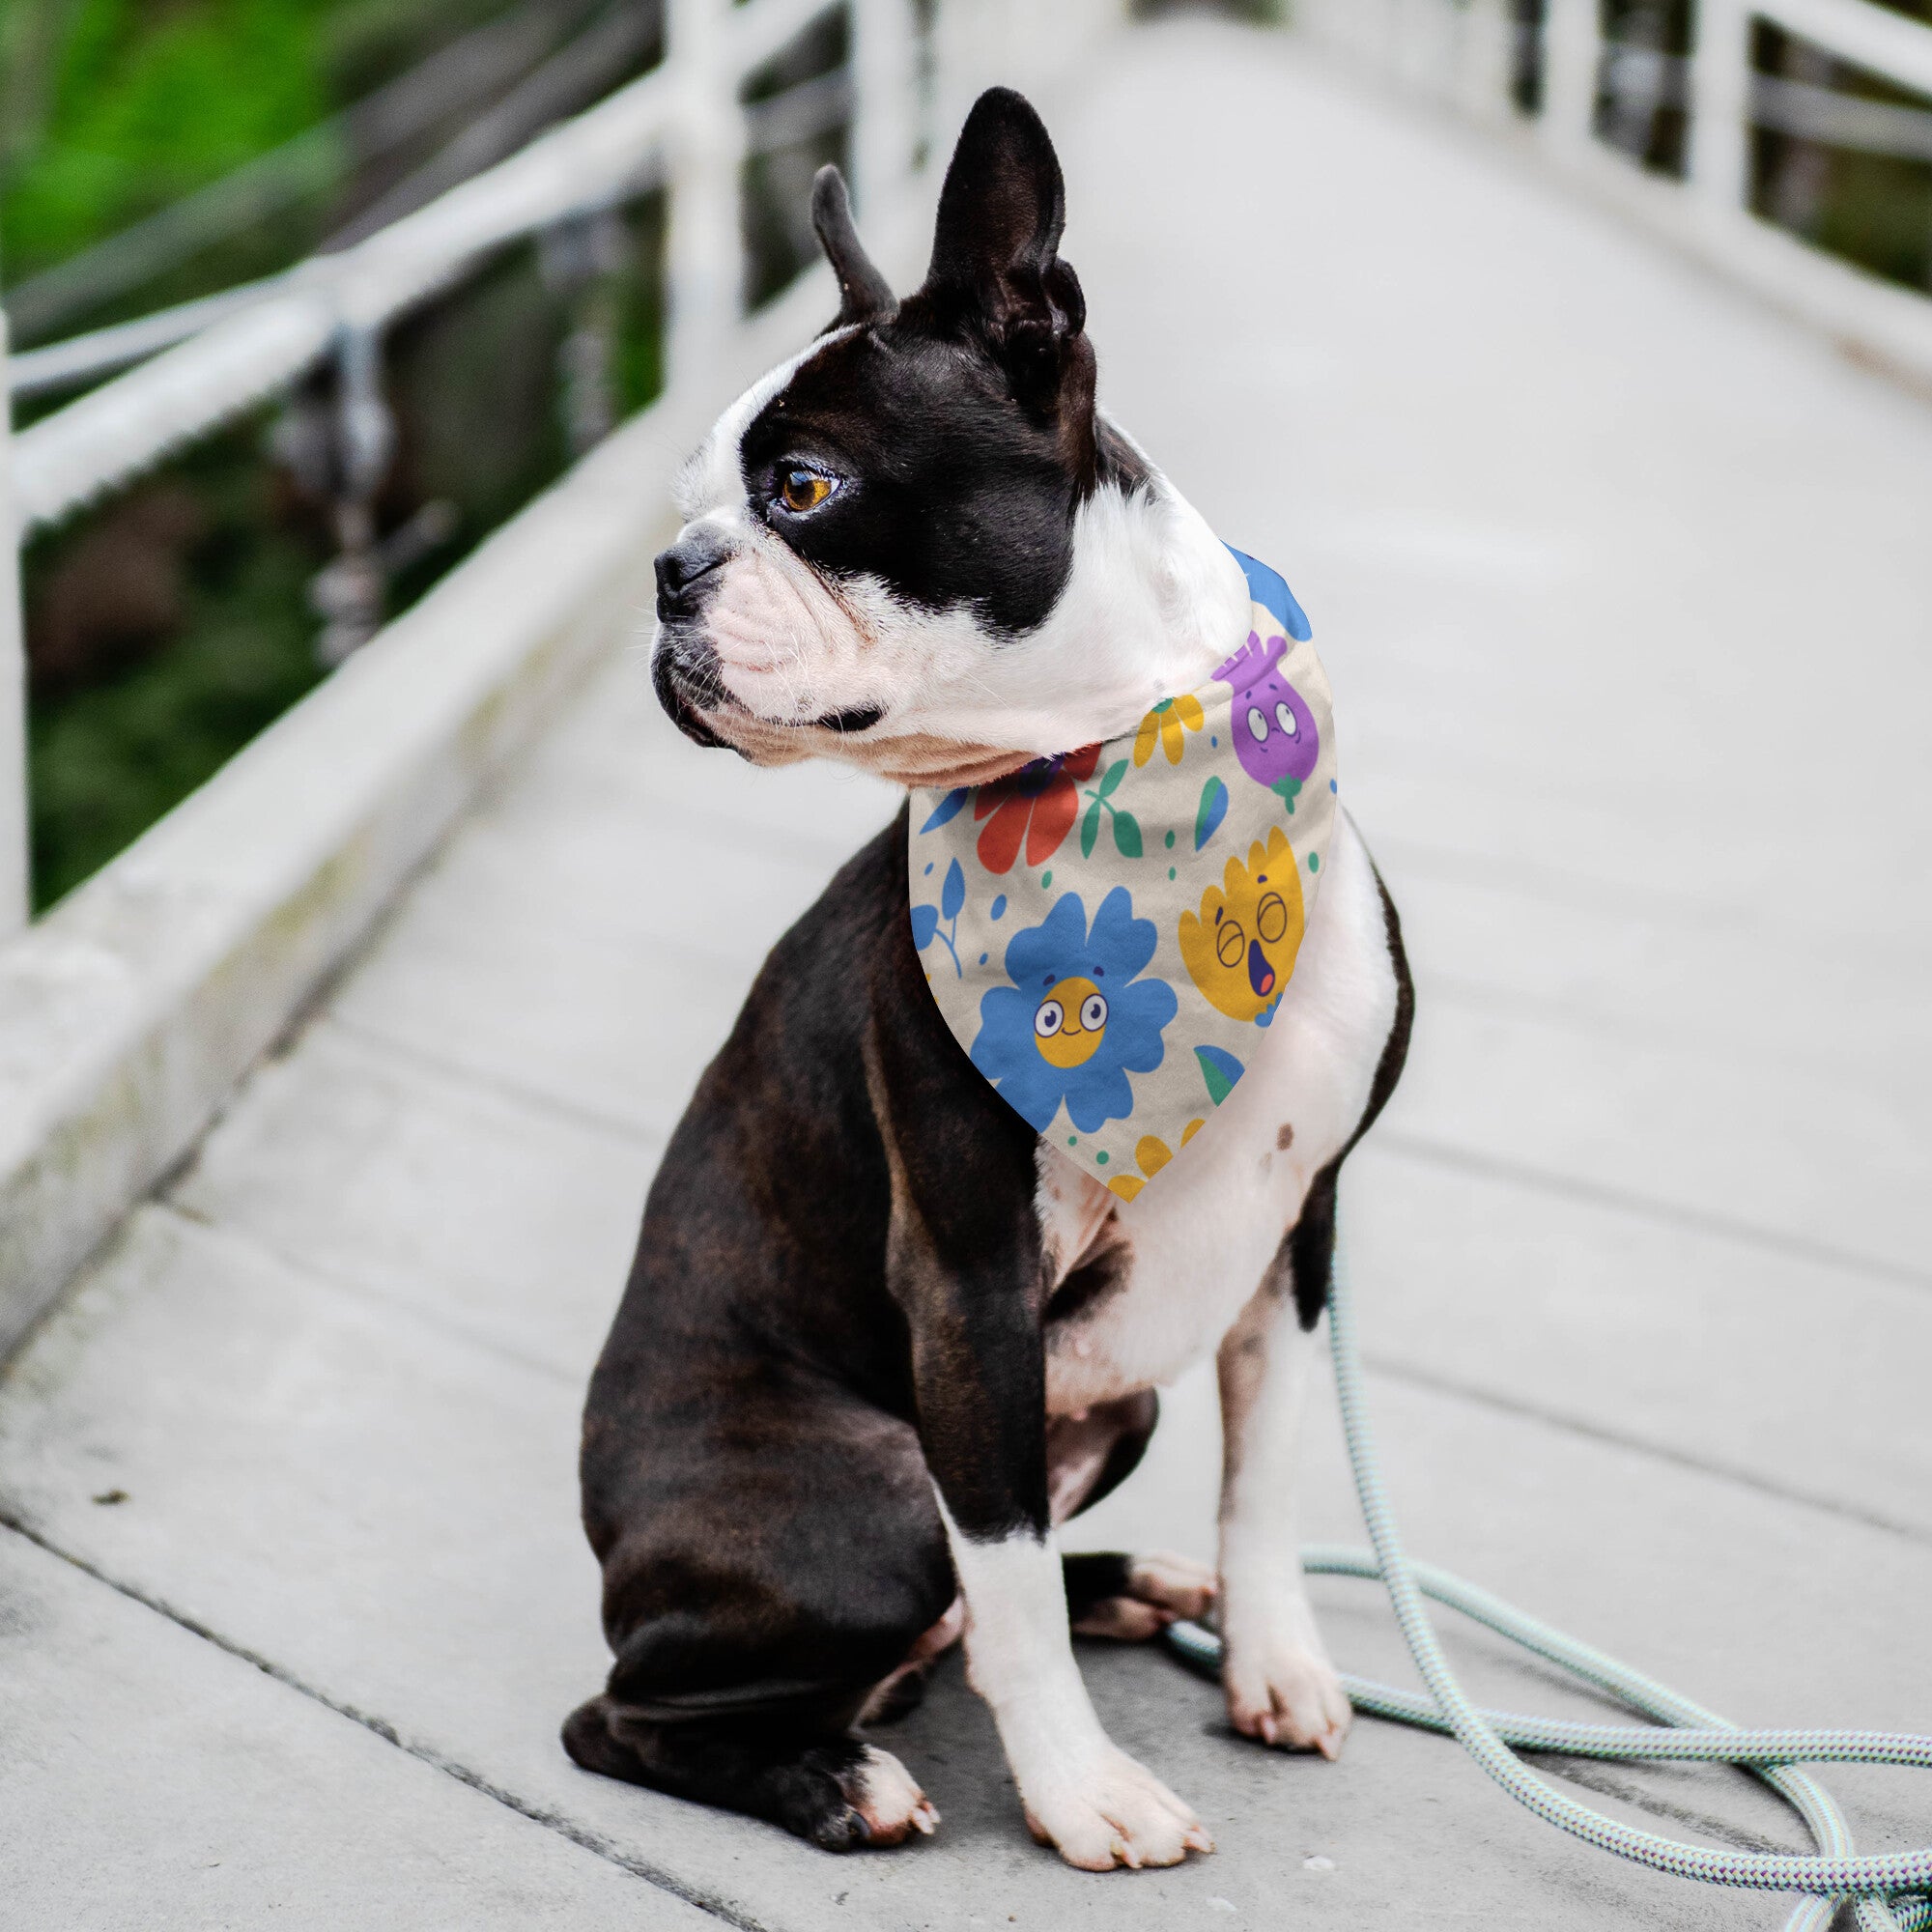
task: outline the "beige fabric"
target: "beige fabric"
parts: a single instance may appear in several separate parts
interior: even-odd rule
[[[1262,1043],[1290,977],[1321,879],[1336,808],[1336,764],[1330,691],[1311,641],[1290,638],[1285,620],[1254,602],[1249,637],[1203,689],[1162,702],[1126,737],[1037,763],[992,785],[912,794],[908,865],[914,934],[937,1006],[977,1067],[1030,1124],[1130,1200],[1212,1116]]]

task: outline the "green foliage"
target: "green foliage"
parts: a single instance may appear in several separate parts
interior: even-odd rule
[[[39,139],[29,152],[14,156],[0,215],[9,280],[14,280],[113,232],[297,134],[327,115],[331,105],[322,71],[320,24],[332,0],[184,0],[161,8],[136,0],[14,0],[67,25],[57,46],[43,49]]]
[[[15,283],[292,139],[505,5],[505,0],[0,0],[0,279]]]
[[[36,696],[29,708],[29,773],[36,904],[48,906],[178,803],[320,679],[302,589],[324,555],[318,546],[269,513],[270,477],[259,457],[260,420],[201,446],[168,471],[191,489],[207,522],[185,558],[184,620],[180,636],[163,650],[119,674],[57,694]],[[56,532],[27,553],[29,593],[77,533]]]

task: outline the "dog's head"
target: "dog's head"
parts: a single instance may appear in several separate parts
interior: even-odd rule
[[[1202,684],[1245,626],[1247,594],[1239,569],[1194,512],[1094,408],[1095,365],[1079,280],[1057,253],[1065,216],[1062,172],[1040,119],[1016,93],[987,92],[969,115],[941,191],[930,267],[920,290],[898,301],[859,242],[838,171],[822,170],[813,194],[813,220],[841,290],[839,316],[809,350],[766,376],[726,412],[678,479],[681,535],[657,560],[659,620],[652,673],[662,703],[687,735],[769,765],[832,754],[911,783],[973,782],[1126,729],[1157,699]]]

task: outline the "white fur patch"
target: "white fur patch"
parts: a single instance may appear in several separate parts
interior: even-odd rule
[[[1062,1280],[1095,1245],[1122,1239],[1131,1249],[1131,1268],[1111,1290],[1048,1330],[1048,1411],[1067,1414],[1172,1379],[1218,1345],[1264,1276],[1317,1173],[1337,1155],[1364,1115],[1381,1051],[1394,1023],[1397,990],[1379,894],[1366,850],[1346,813],[1338,816],[1325,878],[1281,1003],[1243,1077],[1199,1133],[1132,1203],[1123,1203],[1042,1140],[1037,1208]],[[1098,1229],[1078,1248],[1071,1238],[1081,1229]]]
[[[1222,1345],[1218,1363],[1224,1433],[1224,1463],[1220,1518],[1221,1632],[1224,1645],[1223,1677],[1232,1725],[1238,1731],[1271,1745],[1317,1748],[1330,1758],[1338,1756],[1353,1714],[1320,1636],[1300,1564],[1298,1489],[1303,1413],[1319,1343],[1301,1328],[1286,1281],[1257,1294]]]

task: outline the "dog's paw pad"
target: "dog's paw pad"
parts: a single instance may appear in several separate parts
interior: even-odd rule
[[[1055,1846],[1068,1863],[1087,1870],[1169,1866],[1181,1862],[1189,1851],[1211,1853],[1214,1841],[1190,1807],[1135,1760],[1110,1746],[1081,1771],[1045,1780],[1026,1796],[1026,1823],[1037,1841]]]
[[[892,1754],[866,1745],[860,1762],[838,1780],[861,1831],[855,1842],[879,1848],[897,1845],[913,1834],[931,1835],[940,1821],[938,1813],[905,1767]]]
[[[1142,1642],[1157,1634],[1174,1620],[1172,1614],[1129,1597],[1102,1598],[1091,1604],[1070,1627],[1077,1635],[1122,1642]]]
[[[1317,1750],[1331,1760],[1338,1758],[1352,1719],[1353,1712],[1335,1670],[1325,1658],[1304,1645],[1283,1643],[1256,1650],[1230,1642],[1224,1665],[1224,1681],[1231,1721],[1236,1731],[1273,1747]]]

